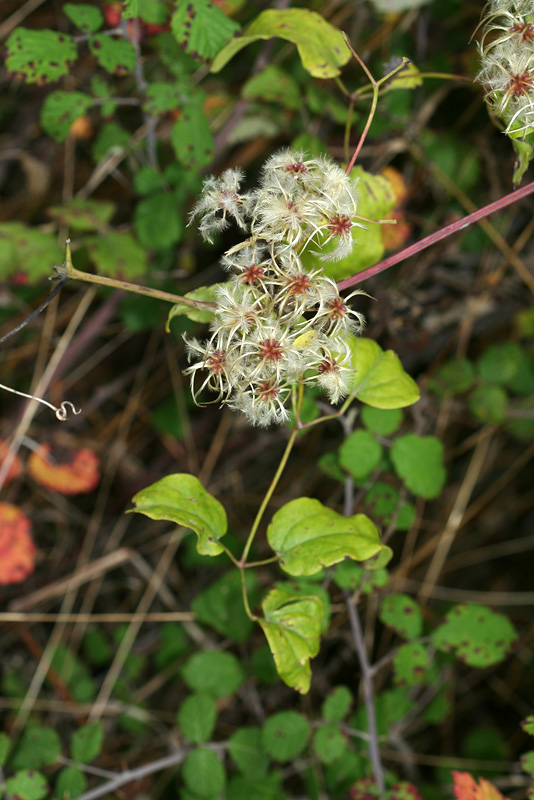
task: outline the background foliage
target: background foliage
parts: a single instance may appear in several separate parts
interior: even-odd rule
[[[279,617],[289,603],[320,620],[306,651],[312,666],[310,692],[302,697],[279,681],[263,633],[244,613],[239,577],[223,555],[206,560],[197,553],[195,533],[124,512],[145,486],[173,473],[195,474],[228,512],[227,547],[238,554],[288,438],[286,428],[258,431],[227,410],[194,408],[181,372],[185,364],[181,334],[203,331],[197,322],[177,315],[164,333],[168,306],[153,299],[70,282],[40,317],[2,345],[2,383],[83,409],[63,423],[19,397],[3,393],[0,435],[17,458],[2,452],[1,542],[16,543],[16,556],[0,560],[1,684],[0,795],[29,799],[110,796],[165,798],[361,798],[376,795],[369,746],[370,725],[363,694],[362,662],[350,610],[356,597],[374,686],[376,721],[389,797],[449,798],[453,791],[486,791],[488,779],[510,798],[524,798],[533,772],[531,563],[534,372],[532,293],[531,199],[365,283],[366,336],[358,342],[361,373],[379,380],[382,360],[391,349],[421,388],[421,401],[406,409],[358,405],[359,412],[302,433],[268,512],[273,537],[282,504],[314,497],[341,515],[349,484],[356,512],[370,515],[395,555],[386,569],[345,561],[316,574],[283,578],[276,565],[246,572],[250,606]],[[386,86],[354,173],[360,177],[362,216],[397,218],[398,225],[355,229],[357,246],[348,260],[331,264],[334,280],[345,278],[511,189],[515,154],[486,113],[481,88],[470,82],[478,69],[473,34],[482,8],[476,0],[436,0],[426,3],[351,2],[294,4],[226,1],[19,4],[7,0],[0,33],[6,56],[1,70],[0,257],[2,334],[11,330],[48,296],[53,265],[63,261],[62,242],[70,234],[76,267],[179,294],[223,280],[218,258],[234,241],[226,232],[208,249],[186,222],[205,175],[234,166],[246,168],[251,187],[266,157],[286,145],[348,161],[367,117],[371,97],[366,78],[342,45],[341,29],[378,79],[406,55],[416,67]],[[310,393],[303,406],[312,420],[322,401]],[[263,534],[253,548],[257,561],[271,554]],[[306,25],[294,25],[295,9],[307,11]]]

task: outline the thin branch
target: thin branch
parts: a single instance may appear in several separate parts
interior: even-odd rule
[[[0,343],[5,341],[17,333],[27,325],[45,309],[59,292],[64,284],[70,279],[70,275],[59,275],[56,277],[50,278],[50,280],[57,280],[57,284],[51,292],[47,299],[42,303],[26,318],[17,326],[4,336],[0,338]]]
[[[352,593],[347,591],[345,595],[347,609],[355,647],[360,664],[364,694],[364,699],[367,715],[369,738],[369,753],[378,790],[381,796],[385,790],[384,770],[382,765],[379,747],[379,740],[374,702],[373,673],[367,655],[360,621],[356,606],[353,600]]]
[[[494,213],[503,209],[528,196],[534,192],[534,181],[524,186],[439,230],[399,252],[360,272],[336,284],[340,291],[358,284],[382,272],[431,246],[457,232],[464,230],[472,224],[481,220]]]

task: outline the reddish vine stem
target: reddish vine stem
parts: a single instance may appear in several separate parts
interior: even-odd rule
[[[364,270],[342,281],[337,284],[340,291],[358,284],[371,277],[380,273],[435,244],[453,234],[466,228],[470,225],[491,215],[534,193],[534,181],[515,191],[456,221],[395,254]]]

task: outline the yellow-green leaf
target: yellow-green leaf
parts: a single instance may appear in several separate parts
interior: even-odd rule
[[[165,477],[136,494],[132,501],[136,507],[132,511],[143,514],[152,519],[170,521],[193,530],[198,535],[197,550],[201,555],[215,556],[224,551],[218,540],[225,535],[227,528],[227,519],[224,507],[206,491],[198,479],[191,474],[174,474]]]
[[[340,74],[340,68],[350,59],[351,55],[340,31],[315,12],[304,8],[295,8],[282,10],[270,9],[262,12],[249,26],[244,35],[229,41],[219,52],[212,62],[211,71],[218,72],[244,47],[260,39],[281,38],[296,45],[304,68],[315,78],[331,78]]]
[[[352,353],[352,361],[355,371],[351,391],[360,401],[377,408],[389,409],[405,407],[419,401],[420,395],[417,384],[404,370],[398,356],[391,350],[384,352],[374,340],[359,337],[351,336],[349,342]]]

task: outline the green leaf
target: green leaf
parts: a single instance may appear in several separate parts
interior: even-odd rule
[[[401,70],[388,80],[386,84],[388,90],[407,89],[414,89],[424,84],[418,68],[413,63],[409,63]],[[392,66],[388,65],[388,69]]]
[[[79,763],[88,764],[96,758],[100,754],[103,741],[103,730],[102,723],[96,721],[96,723],[84,725],[72,735],[71,742],[71,753],[73,760]]]
[[[534,751],[530,751],[520,756],[520,761],[522,770],[534,777]]]
[[[475,378],[475,372],[473,364],[466,357],[457,357],[446,362],[438,371],[434,377],[429,380],[428,384],[430,389],[438,395],[443,397],[452,394],[464,392],[470,389],[473,385]]]
[[[134,69],[136,61],[135,49],[131,43],[121,38],[116,38],[103,34],[98,34],[89,38],[89,48],[91,52],[96,58],[99,65],[108,72],[117,75],[124,75],[130,72]]]
[[[521,726],[524,731],[530,735],[534,736],[534,715],[529,715],[526,719],[521,722]]]
[[[216,5],[208,0],[178,0],[176,7],[171,19],[171,30],[183,50],[195,59],[207,61],[213,57],[234,34],[239,29],[239,25],[231,19]]]
[[[337,725],[333,724],[320,726],[316,731],[313,738],[313,749],[320,761],[324,764],[331,764],[338,760],[347,748],[347,740]]]
[[[191,529],[198,535],[197,550],[201,555],[217,555],[225,549],[217,541],[225,535],[227,528],[227,517],[223,506],[207,492],[195,476],[177,473],[165,477],[136,494],[132,500],[136,507],[132,511],[143,514],[154,520],[167,520]]]
[[[337,563],[347,557],[360,561],[370,558],[382,550],[391,553],[380,541],[378,530],[368,517],[362,514],[345,517],[324,506],[317,499],[299,498],[288,503],[275,513],[267,531],[267,537],[270,545],[280,558],[280,565],[284,571],[292,575],[312,575],[324,567]]]
[[[394,630],[398,635],[408,639],[419,637],[421,634],[423,625],[421,612],[418,605],[412,598],[407,595],[401,594],[391,594],[386,597],[382,603],[379,615],[381,621],[386,625]]]
[[[245,673],[239,660],[232,653],[212,650],[198,653],[192,656],[186,663],[182,669],[182,675],[189,688],[197,692],[210,694],[216,698],[226,697],[234,693],[245,679]]]
[[[271,758],[278,762],[285,763],[291,761],[301,754],[306,747],[311,732],[309,724],[304,716],[294,711],[288,710],[273,714],[265,723],[263,727],[263,744],[265,750]]]
[[[137,236],[142,245],[149,249],[164,249],[170,247],[180,241],[184,228],[180,211],[175,201],[172,193],[165,192],[143,199],[137,204],[134,215],[134,225]]]
[[[72,23],[77,27],[85,34],[93,33],[102,27],[104,21],[104,17],[100,9],[94,6],[83,4],[77,5],[68,3],[63,6],[63,11]]]
[[[200,103],[190,103],[185,107],[173,126],[171,132],[171,142],[177,158],[184,166],[199,168],[205,166],[211,162],[215,151],[213,138],[207,118]]]
[[[56,782],[55,789],[55,797],[59,800],[73,800],[81,796],[86,791],[87,781],[85,775],[80,769],[74,766],[68,766],[59,772]]]
[[[56,762],[61,753],[61,742],[58,734],[53,728],[37,725],[29,725],[22,733],[13,754],[10,759],[10,766],[14,769],[36,769]]]
[[[301,105],[301,99],[299,86],[292,76],[273,64],[269,64],[261,71],[253,76],[246,82],[241,91],[243,99],[251,101],[258,100],[262,102],[274,102],[290,109],[299,109]]]
[[[225,772],[220,760],[214,751],[204,748],[198,748],[187,755],[182,768],[182,774],[185,784],[197,797],[213,799],[220,796],[225,787],[226,779]]]
[[[169,312],[165,328],[168,333],[170,330],[170,323],[174,317],[183,315],[195,322],[205,323],[209,322],[213,319],[215,310],[198,308],[181,303],[173,305]],[[211,286],[202,286],[184,295],[187,298],[195,300],[211,302],[216,302],[216,295],[215,291],[218,285],[217,283]]]
[[[521,345],[516,342],[505,342],[507,343],[489,346],[477,362],[477,370],[482,380],[490,384],[501,384],[514,390],[521,374],[530,372],[530,364],[527,354]],[[532,386],[527,387],[532,392]]]
[[[212,584],[203,592],[197,595],[193,601],[192,607],[198,622],[210,625],[221,634],[235,642],[244,642],[250,634],[253,628],[253,624],[244,610],[241,580],[238,570],[232,569]],[[257,589],[257,580],[255,574],[250,570],[246,570],[245,575],[246,587],[250,605],[254,605],[256,601]]]
[[[378,465],[382,457],[382,447],[368,431],[362,430],[358,430],[348,436],[344,441],[339,450],[339,464],[352,475],[355,479],[359,480],[367,478]]]
[[[278,674],[286,684],[304,694],[309,690],[311,677],[309,660],[319,653],[319,645],[323,608],[320,599],[314,596],[303,598],[296,597],[292,592],[279,589],[272,589],[262,603],[265,619],[258,620],[265,634],[275,662]]]
[[[50,276],[52,271],[52,267],[61,263],[64,259],[63,251],[58,245],[56,235],[44,233],[37,229],[28,227],[21,223],[5,222],[0,224],[0,277],[6,277],[19,271],[28,277],[31,281]]]
[[[431,635],[434,645],[443,652],[455,651],[456,657],[473,667],[486,667],[503,661],[517,638],[516,632],[507,617],[492,611],[484,606],[475,604],[454,606],[447,614],[443,623],[435,629]]]
[[[443,444],[434,436],[421,436],[414,434],[408,434],[399,437],[395,440],[390,451],[390,456],[397,474],[404,482],[407,488],[415,495],[429,499],[437,498],[442,490],[446,480],[446,474],[444,466],[444,451]]]
[[[5,786],[6,790],[11,797],[15,797],[19,800],[42,800],[48,793],[48,788],[46,778],[41,774],[33,770],[26,770],[15,773],[17,774],[5,781]]]
[[[382,588],[388,583],[389,577],[387,570],[383,569],[371,570],[347,560],[334,567],[333,580],[340,589],[354,591],[360,589],[365,594],[370,594],[374,588]]]
[[[111,150],[118,150],[122,151],[128,148],[130,141],[130,134],[116,122],[108,122],[102,126],[98,134],[95,142],[92,148],[92,156],[95,161],[99,162],[105,159]]]
[[[355,244],[352,253],[342,259],[332,262],[325,262],[324,273],[334,280],[338,281],[357,273],[381,260],[385,251],[381,225],[362,222],[363,227],[353,226],[351,234]],[[357,199],[357,214],[372,220],[382,220],[389,217],[390,213],[397,203],[392,184],[385,176],[369,174],[362,167],[356,166],[351,173],[351,179]],[[331,251],[336,246],[333,241],[321,249],[325,252]]]
[[[295,8],[280,10],[270,9],[262,12],[249,26],[243,35],[231,41],[218,53],[211,66],[211,72],[218,72],[245,46],[261,39],[280,38],[291,42],[296,45],[304,68],[315,78],[331,78],[340,74],[340,67],[347,63],[351,56],[340,31],[315,12],[308,9]]]
[[[54,140],[60,142],[66,139],[74,121],[84,114],[93,104],[92,97],[81,92],[57,90],[47,96],[42,107],[40,120],[44,131]]]
[[[506,420],[506,412],[508,404],[508,396],[505,390],[501,386],[484,384],[475,388],[471,393],[469,397],[469,408],[472,414],[483,423],[497,424]]]
[[[152,167],[147,166],[139,169],[134,176],[134,185],[136,193],[142,195],[146,195],[163,190],[167,188],[167,181],[164,174]]]
[[[516,314],[515,321],[518,331],[519,337],[530,339],[534,338],[534,308],[524,308]]]
[[[0,732],[0,767],[5,766],[10,749],[11,745],[9,737],[4,733]]]
[[[169,622],[162,625],[160,631],[160,647],[155,655],[154,660],[157,668],[161,671],[183,656],[189,649],[189,639],[185,632],[183,627],[178,623]]]
[[[384,352],[374,340],[352,336],[348,339],[352,354],[352,362],[355,372],[354,381],[351,387],[351,391],[360,401],[376,408],[386,409],[401,408],[419,401],[420,395],[417,385],[409,375],[405,372],[399,359],[391,350]]]
[[[349,688],[343,685],[340,685],[333,688],[323,702],[322,707],[322,715],[325,720],[329,722],[339,722],[345,718],[349,711],[353,701],[353,695]]]
[[[104,230],[114,214],[116,209],[115,203],[108,201],[100,201],[85,199],[74,198],[70,201],[68,206],[55,206],[48,209],[49,216],[76,230],[85,231],[97,231]]]
[[[371,431],[381,436],[388,436],[396,432],[402,423],[403,415],[401,409],[385,409],[375,408],[371,406],[364,406],[361,410],[361,416],[363,424]]]
[[[426,647],[422,644],[418,642],[410,642],[400,647],[397,651],[393,659],[394,681],[398,686],[405,686],[410,687],[418,684],[424,681],[429,665],[428,653]]]
[[[282,783],[283,777],[279,771],[275,771],[257,781],[253,775],[238,775],[231,778],[227,789],[226,800],[289,800],[288,796],[282,791]],[[197,800],[192,797],[191,800]]]
[[[78,56],[76,44],[72,37],[65,34],[49,30],[39,30],[17,27],[9,37],[6,43],[6,54],[5,63],[7,71],[17,77],[30,83],[37,83],[41,85],[59,80],[62,76],[67,75],[72,64]]]
[[[85,243],[91,255],[91,259],[99,272],[109,276],[130,279],[137,277],[146,273],[148,264],[146,252],[130,234],[110,231],[102,235],[86,238]]]
[[[150,84],[147,88],[143,102],[143,110],[149,114],[154,116],[180,108],[183,102],[182,94],[179,83],[155,82]]]
[[[521,181],[534,155],[534,145],[530,142],[510,137],[511,139],[513,148],[516,154],[516,160],[514,165],[513,180],[514,187],[516,187]]]
[[[139,17],[139,0],[123,0],[122,19],[134,19]]]
[[[100,667],[110,662],[113,654],[108,640],[100,628],[92,628],[85,633],[82,644],[85,657],[90,663]]]
[[[211,695],[204,693],[194,693],[186,698],[178,711],[177,719],[183,736],[189,741],[197,744],[209,741],[214,731],[217,715],[217,710],[216,705]]]
[[[260,728],[256,727],[241,727],[228,739],[228,750],[231,757],[241,772],[257,779],[262,779],[266,776],[269,764],[269,761],[263,749],[262,742],[262,732]]]

